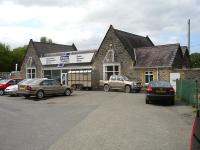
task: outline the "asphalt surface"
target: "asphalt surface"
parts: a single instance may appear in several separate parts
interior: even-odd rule
[[[55,97],[48,97],[47,99],[40,101],[34,101],[34,98],[28,100],[21,97],[0,96],[0,150],[84,150],[189,150],[189,142],[193,116],[191,107],[180,104],[176,104],[175,106],[168,106],[160,104],[152,105],[145,105],[145,95],[143,94],[117,92],[89,91],[79,91],[68,97],[63,96]]]

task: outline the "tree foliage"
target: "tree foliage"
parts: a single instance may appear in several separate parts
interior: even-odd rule
[[[15,64],[18,64],[18,66],[21,66],[25,53],[26,49],[26,46],[17,48],[12,50],[12,52],[9,47],[9,46],[2,43],[0,43],[0,72],[9,72],[15,70]],[[19,68],[18,69],[19,71]]]
[[[193,53],[190,55],[191,63],[191,67],[194,68],[200,68],[200,53]]]
[[[5,72],[11,71],[10,70],[11,65],[10,62],[11,58],[9,57],[11,52],[10,53],[10,49],[9,46],[2,43],[0,43],[0,72],[4,71]]]
[[[48,38],[44,36],[45,37],[42,37],[40,38],[40,42],[47,43],[53,43],[52,39]]]
[[[7,45],[3,43],[0,42],[0,72],[7,72],[14,71],[15,69],[15,65],[18,64],[18,69],[19,71],[23,61],[23,59],[25,55],[27,47],[27,45],[25,46],[19,47],[12,50],[10,49],[9,45]],[[40,42],[49,43],[54,43],[51,41],[53,40],[44,36],[40,38]]]

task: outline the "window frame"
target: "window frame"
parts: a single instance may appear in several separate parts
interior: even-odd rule
[[[112,75],[121,75],[121,67],[120,63],[105,63],[107,64],[103,64],[103,80],[107,80],[105,79],[109,80],[107,77],[107,73],[112,73]],[[108,71],[107,68],[108,67],[112,67],[112,71]],[[117,68],[118,68],[118,70],[114,70]]]
[[[145,83],[145,85],[148,85],[149,84],[149,82],[153,81],[154,80],[154,72],[153,71],[146,71],[144,72],[144,83]],[[146,76],[147,76],[147,80],[148,80],[148,82],[146,82]],[[151,76],[153,77],[151,78]],[[151,79],[152,79],[152,80]]]
[[[26,78],[28,79],[32,79],[36,78],[36,67],[29,67],[27,68],[26,69]],[[28,70],[31,70],[29,74]],[[34,72],[32,71],[35,70]],[[30,75],[30,76],[29,77],[29,75]],[[33,76],[34,76],[34,77],[33,78]]]

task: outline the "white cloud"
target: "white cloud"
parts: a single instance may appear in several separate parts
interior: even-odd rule
[[[55,42],[65,44],[70,44],[74,42],[79,49],[94,48],[98,48],[110,24],[113,24],[115,28],[116,28],[137,34],[145,35],[143,36],[149,35],[156,44],[164,44],[169,42],[173,43],[180,42],[186,45],[187,23],[187,19],[191,17],[191,22],[192,32],[199,33],[200,35],[200,30],[199,26],[200,18],[198,15],[200,12],[200,4],[198,0],[167,0],[169,1],[157,0],[152,1],[146,0],[103,0],[99,1],[95,0],[78,0],[74,1],[70,0],[12,0],[8,1],[0,0],[0,42],[7,43],[13,47],[28,44],[29,39],[39,40],[41,36],[46,36]],[[195,42],[200,42],[200,41],[195,40]]]

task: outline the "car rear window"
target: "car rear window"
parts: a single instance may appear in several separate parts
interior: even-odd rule
[[[32,85],[37,85],[41,83],[44,79],[36,79],[31,82],[29,83]]]
[[[25,79],[21,81],[17,84],[27,84],[33,81],[35,79]]]
[[[166,81],[154,81],[150,83],[149,86],[154,87],[168,87],[166,88],[171,87],[172,87],[170,83]]]

